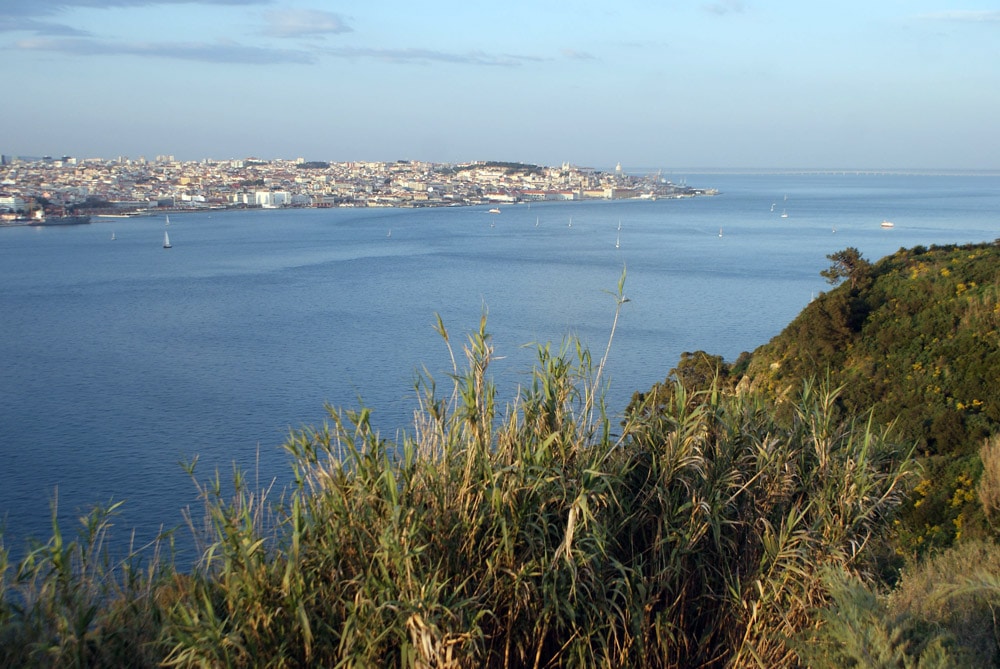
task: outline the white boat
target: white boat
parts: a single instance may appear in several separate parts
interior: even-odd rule
[[[571,217],[569,218],[568,227],[571,228],[572,226],[572,219]]]
[[[892,228],[894,227],[894,223],[890,221],[887,220],[883,220],[881,224],[880,224],[882,228]]]
[[[618,249],[620,248],[620,232],[616,237],[616,239],[615,248]]]
[[[165,215],[166,221],[165,220],[165,225],[168,226],[170,225],[169,216],[170,215]]]
[[[500,214],[501,212],[502,211],[498,208],[491,208],[490,210],[489,208],[489,213],[494,214]]]
[[[772,203],[770,211],[773,212],[774,212],[775,208],[775,203]]]
[[[172,248],[172,244],[171,243],[167,232],[165,230],[164,237],[163,248],[168,249]]]
[[[723,236],[723,228],[722,230],[721,226],[718,234],[719,238],[722,238]]]
[[[114,232],[112,232],[111,239],[112,241],[116,240],[116,236]]]
[[[783,211],[780,217],[783,218],[788,218],[788,215],[786,210],[783,210]]]

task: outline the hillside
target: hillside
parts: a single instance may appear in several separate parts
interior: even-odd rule
[[[872,411],[877,422],[893,425],[895,438],[914,445],[924,471],[900,525],[896,551],[915,556],[931,546],[944,547],[964,537],[984,536],[989,533],[974,489],[983,469],[978,453],[987,437],[1000,431],[1000,243],[988,244],[903,249],[871,264],[852,248],[830,255],[833,265],[822,274],[840,285],[814,299],[778,336],[732,365],[721,365],[720,372],[727,383],[751,387],[780,402],[806,378],[829,379],[833,386],[843,386],[840,402],[848,415]],[[704,383],[722,360],[702,353],[684,355],[671,380],[684,380],[690,388]]]

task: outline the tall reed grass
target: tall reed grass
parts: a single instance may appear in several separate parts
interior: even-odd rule
[[[54,538],[15,570],[15,578],[4,581],[2,660],[17,658],[23,665],[108,666],[135,653],[130,666],[329,667],[694,667],[793,666],[797,660],[791,639],[817,621],[812,612],[828,595],[820,570],[834,568],[864,574],[871,550],[903,495],[912,460],[869,421],[838,415],[836,389],[812,383],[801,389],[791,420],[781,422],[759,396],[711,390],[692,394],[677,384],[666,406],[641,405],[613,425],[601,401],[601,369],[578,343],[538,347],[532,378],[502,409],[488,373],[493,354],[485,319],[464,345],[466,365],[456,368],[444,398],[428,375],[421,377],[412,431],[392,442],[373,427],[369,410],[330,411],[327,424],[294,432],[287,443],[296,483],[276,500],[270,490],[254,490],[237,471],[234,497],[224,499],[219,478],[201,485],[207,512],[202,560],[186,575],[156,563],[141,570],[131,563],[90,568],[101,539],[91,534],[69,548]],[[103,532],[99,513],[91,527]]]

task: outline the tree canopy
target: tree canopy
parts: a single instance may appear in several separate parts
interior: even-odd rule
[[[827,269],[820,272],[821,276],[825,277],[830,284],[835,285],[844,279],[848,279],[852,289],[856,288],[859,282],[868,275],[871,269],[871,264],[864,259],[860,251],[854,247],[849,247],[845,249],[825,256],[832,261],[832,265]]]

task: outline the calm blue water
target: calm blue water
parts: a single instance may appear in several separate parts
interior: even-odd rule
[[[413,380],[424,365],[447,387],[448,352],[432,328],[440,312],[457,350],[486,309],[497,355],[496,377],[505,402],[530,368],[534,353],[523,345],[579,336],[599,359],[610,333],[617,280],[627,266],[626,303],[608,362],[610,410],[620,414],[632,393],[663,379],[683,351],[703,349],[732,359],[774,337],[816,294],[829,288],[818,273],[830,264],[825,255],[853,245],[871,260],[910,246],[989,241],[1000,238],[1000,177],[687,175],[688,184],[721,189],[718,197],[676,200],[537,204],[505,207],[498,217],[478,208],[411,210],[297,210],[174,215],[169,228],[173,250],[162,249],[164,219],[98,220],[88,227],[0,229],[0,515],[6,519],[6,547],[18,553],[28,535],[48,537],[49,501],[58,495],[59,515],[69,523],[92,504],[127,500],[116,534],[123,541],[134,526],[140,542],[181,523],[181,507],[197,507],[194,487],[177,462],[199,456],[201,476],[239,464],[258,471],[261,481],[287,481],[289,470],[281,445],[291,428],[322,423],[324,402],[353,409],[361,401],[374,409],[374,422],[389,437],[408,424],[414,408]],[[891,231],[879,228],[883,218],[896,222]],[[619,220],[621,247],[614,248]]]

